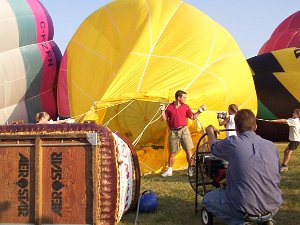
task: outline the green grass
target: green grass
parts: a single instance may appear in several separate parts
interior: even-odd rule
[[[172,177],[162,178],[160,174],[154,175],[147,175],[142,178],[141,191],[148,190],[153,190],[157,196],[159,204],[158,209],[153,213],[138,213],[138,224],[143,225],[161,224],[164,225],[181,225],[179,224],[197,225],[201,224],[200,211],[196,216],[195,211],[195,193],[188,182],[188,178],[185,173],[187,171],[176,171]],[[278,225],[293,225],[300,224],[300,161],[300,149],[297,149],[292,155],[289,165],[289,171],[287,171],[282,174],[281,187],[283,194],[284,202],[274,219]],[[120,225],[130,225],[135,224],[136,212],[130,212],[123,216]],[[284,150],[288,143],[276,143],[277,146],[280,151],[281,160],[282,159]],[[214,218],[214,225],[220,225],[225,224],[216,218]],[[201,198],[199,195],[198,205],[198,209],[201,208]]]

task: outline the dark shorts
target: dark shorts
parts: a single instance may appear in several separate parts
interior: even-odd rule
[[[300,142],[295,141],[291,141],[288,145],[288,149],[291,150],[296,150],[298,147]]]

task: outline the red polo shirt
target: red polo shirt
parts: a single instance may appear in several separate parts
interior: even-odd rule
[[[175,102],[173,102],[173,103],[169,105],[165,111],[167,121],[170,128],[178,128],[182,126],[186,126],[187,124],[187,120],[188,118],[192,118],[193,114],[193,113],[190,108],[187,104],[182,104],[177,108],[176,109]]]

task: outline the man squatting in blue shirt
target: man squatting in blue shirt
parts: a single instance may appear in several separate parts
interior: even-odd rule
[[[254,132],[257,126],[255,116],[251,110],[247,109],[242,109],[237,112],[234,119],[235,121],[237,136],[231,136],[223,140],[217,141],[215,135],[216,129],[211,125],[206,128],[208,137],[208,141],[212,154],[228,161],[228,165],[226,179],[226,188],[219,188],[207,193],[203,199],[203,203],[207,210],[217,217],[221,218],[226,224],[233,225],[247,224],[247,222],[254,221],[260,224],[273,224],[272,218],[276,213],[282,203],[282,192],[278,186],[281,178],[280,173],[280,162],[278,150],[273,143],[260,137]]]

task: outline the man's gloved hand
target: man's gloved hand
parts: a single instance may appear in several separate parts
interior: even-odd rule
[[[201,114],[203,112],[206,111],[206,107],[203,103],[198,110]]]
[[[160,104],[160,110],[163,111],[166,109],[165,104]]]

